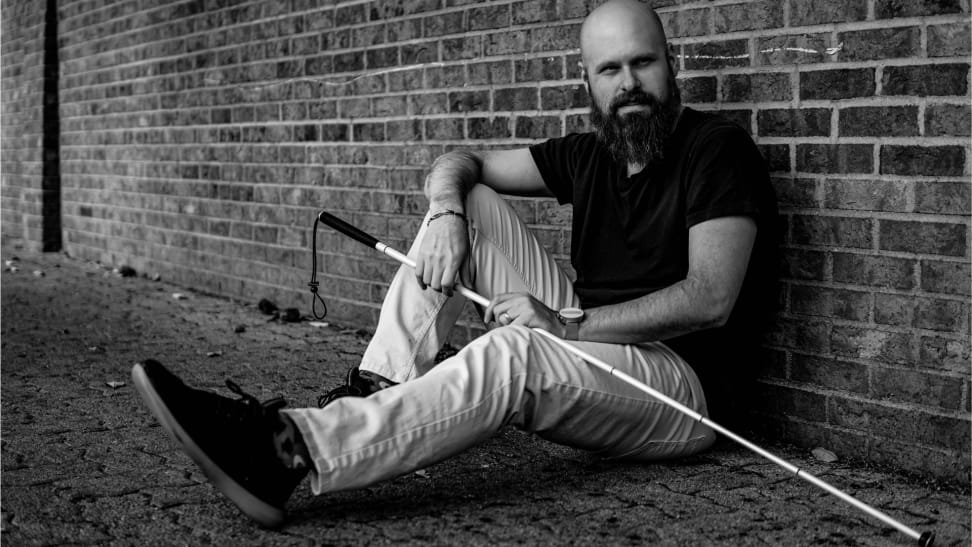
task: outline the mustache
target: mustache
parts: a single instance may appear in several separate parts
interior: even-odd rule
[[[616,115],[618,110],[626,106],[642,105],[651,107],[653,111],[659,106],[660,102],[656,97],[639,89],[634,89],[625,92],[621,95],[614,98],[609,105],[609,111],[612,115]]]

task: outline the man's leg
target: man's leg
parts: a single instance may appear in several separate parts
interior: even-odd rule
[[[555,442],[587,450],[608,457],[652,460],[690,455],[706,448],[714,441],[713,431],[575,357],[559,345],[525,327],[513,326],[496,329],[476,340],[422,376],[363,398],[343,398],[322,409],[289,409],[281,411],[296,422],[314,464],[313,491],[319,493],[361,487],[441,461],[492,436],[503,425],[510,424]],[[692,408],[705,413],[704,395],[691,368],[663,344],[632,346],[581,342],[576,345]]]
[[[528,291],[554,309],[578,304],[570,280],[552,257],[506,202],[492,190],[482,185],[476,185],[467,197],[466,214],[469,220],[470,256],[462,272],[463,283],[487,298],[506,292]],[[421,376],[432,368],[433,360],[459,316],[466,299],[457,295],[449,297],[431,290],[424,290],[417,284],[412,268],[403,265],[394,277],[384,300],[375,334],[363,356],[360,368],[399,383]],[[424,221],[408,255],[414,258],[426,228]]]

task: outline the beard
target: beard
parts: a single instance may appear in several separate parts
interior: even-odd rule
[[[645,166],[663,160],[665,146],[675,127],[681,106],[680,93],[674,78],[668,78],[669,98],[664,102],[659,100],[653,95],[640,89],[634,89],[614,98],[603,112],[589,91],[591,102],[590,118],[598,139],[609,151],[614,159],[622,163]],[[618,109],[630,105],[647,105],[649,110],[638,110],[622,115],[618,114]]]

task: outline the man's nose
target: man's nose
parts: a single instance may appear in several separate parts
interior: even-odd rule
[[[621,85],[623,91],[630,91],[641,87],[641,83],[637,76],[630,66],[624,66],[622,69],[622,78]]]

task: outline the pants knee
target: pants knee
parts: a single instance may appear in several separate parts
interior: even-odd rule
[[[457,357],[462,357],[487,369],[502,370],[504,375],[508,373],[511,377],[526,370],[533,331],[527,327],[512,325],[497,328],[490,331],[481,336],[466,346]]]
[[[497,218],[498,211],[508,210],[508,213],[514,214],[509,204],[496,191],[489,187],[482,184],[475,184],[466,197],[466,201],[465,205],[467,214],[471,220],[480,226],[492,219]]]

